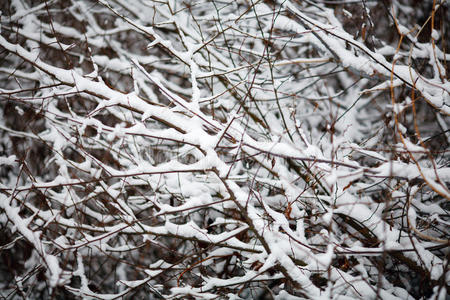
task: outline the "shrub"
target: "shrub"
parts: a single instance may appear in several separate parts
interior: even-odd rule
[[[1,238],[0,291],[5,298],[182,299],[369,299],[446,298],[448,285],[449,207],[449,127],[448,36],[445,20],[450,18],[446,1],[131,1],[10,1],[2,2],[0,46],[0,208]]]

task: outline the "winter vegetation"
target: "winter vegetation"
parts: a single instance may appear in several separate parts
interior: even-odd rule
[[[450,233],[450,132],[449,33],[450,7],[446,0],[341,0],[337,1],[315,0],[153,0],[5,0],[0,6],[0,298],[10,299],[448,299],[450,279],[449,259]]]

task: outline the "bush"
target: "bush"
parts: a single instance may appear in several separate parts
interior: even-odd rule
[[[449,11],[446,1],[186,1],[25,1],[2,1],[0,47],[0,218],[0,292],[5,298],[180,299],[396,299],[421,298],[444,299],[448,296],[449,196],[449,63],[447,23]]]

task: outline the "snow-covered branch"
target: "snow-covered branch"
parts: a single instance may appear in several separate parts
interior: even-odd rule
[[[12,0],[0,5],[0,208],[1,238],[0,295],[7,298],[178,299],[395,299],[421,298],[444,299],[448,293],[449,197],[450,88],[446,47],[449,7],[445,1],[309,1],[124,1],[54,0],[36,4],[32,1]]]

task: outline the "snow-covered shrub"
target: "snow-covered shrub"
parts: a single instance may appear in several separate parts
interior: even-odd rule
[[[264,1],[248,0],[226,1],[24,0],[9,0],[0,3],[0,295],[7,298],[180,299],[406,299],[419,298],[446,299],[449,276],[449,131],[450,97],[448,41],[449,10],[446,1]]]

